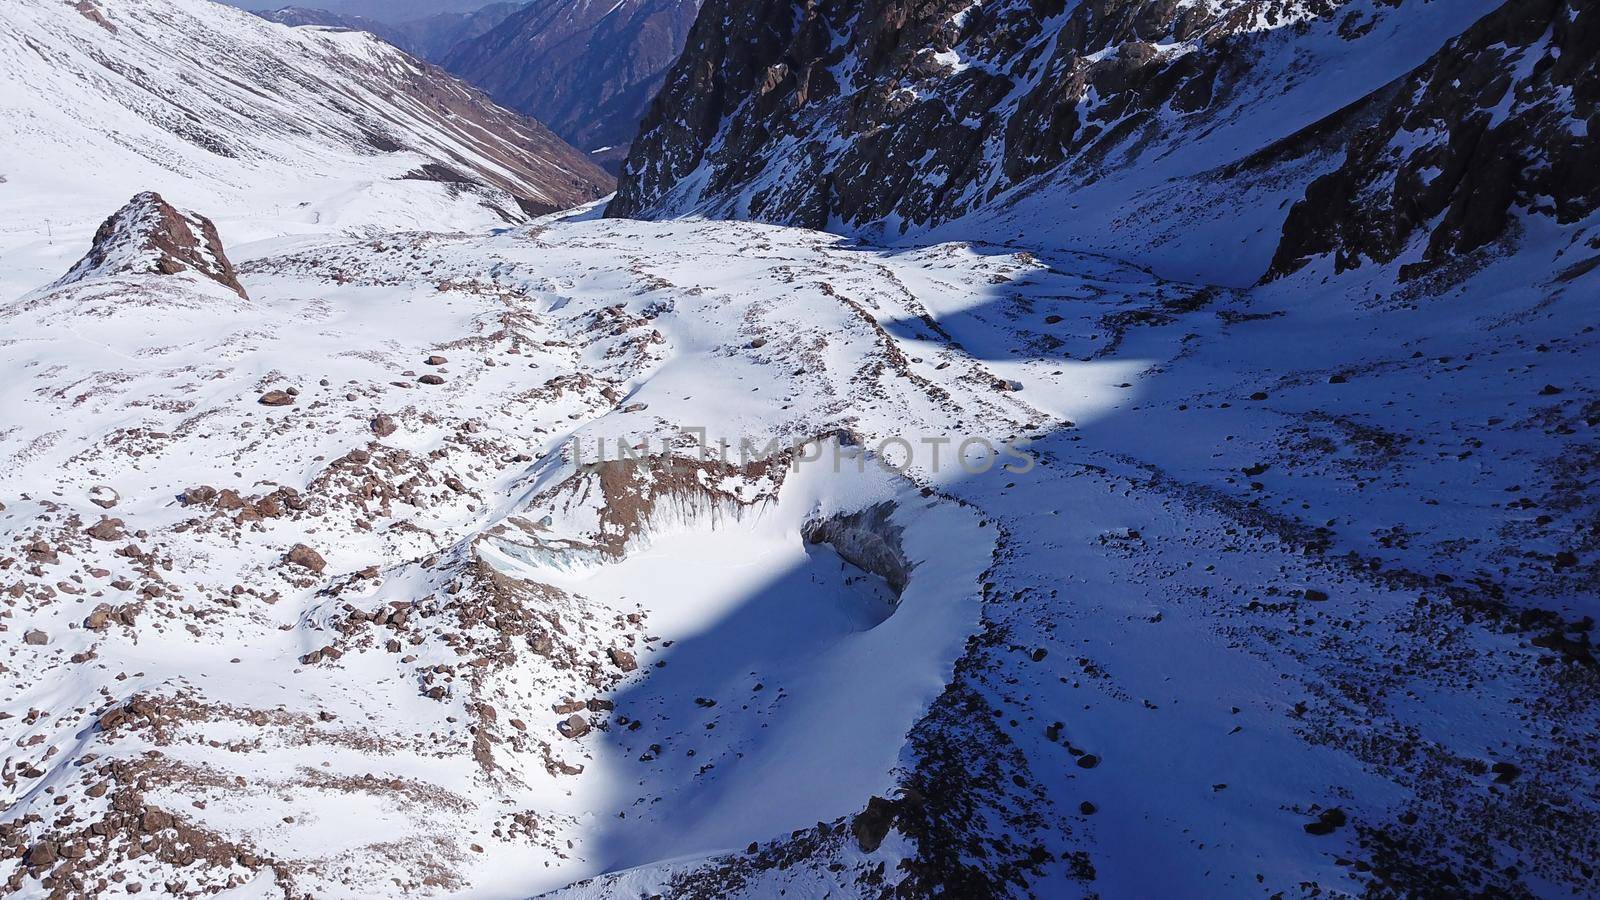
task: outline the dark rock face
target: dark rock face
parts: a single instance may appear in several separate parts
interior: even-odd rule
[[[203,215],[177,210],[155,192],[146,192],[135,196],[129,203],[102,224],[95,235],[91,249],[55,286],[60,286],[95,278],[122,275],[174,275],[185,272],[192,272],[230,288],[243,297],[247,295],[226,255],[214,224]]]
[[[871,797],[865,810],[854,817],[851,824],[852,831],[862,852],[869,853],[875,852],[886,837],[895,817],[896,812],[893,802],[880,797]]]
[[[1172,0],[1090,0],[1077,4],[1015,0],[977,5],[957,0],[792,4],[778,1],[709,0],[634,143],[608,215],[646,217],[690,211],[816,227],[835,222],[854,225],[895,218],[914,225],[945,220],[984,204],[1025,179],[1071,164],[1079,169],[1134,163],[1145,144],[1209,123],[1219,100],[1251,74],[1259,46],[1312,19],[1333,19],[1343,13],[1343,0],[1276,0],[1190,4]],[[1385,0],[1372,15],[1384,14],[1403,0]]]
[[[699,0],[624,0],[619,4],[573,1],[530,3],[478,38],[464,41],[441,59],[446,69],[485,89],[500,104],[538,118],[567,141],[582,149],[617,148],[613,155],[597,154],[598,159],[618,158],[636,132],[644,112],[678,54],[695,18]]]
[[[890,521],[896,510],[895,503],[885,502],[858,512],[809,523],[802,529],[806,541],[830,545],[844,559],[864,570],[882,577],[898,598],[909,582],[912,569],[902,548],[902,529]]]
[[[1392,25],[1439,13],[1422,0],[1220,0],[1206,4],[1164,0],[1088,0],[1078,3],[872,0],[866,4],[709,1],[630,151],[608,216],[647,218],[691,213],[842,230],[930,226],[1063,184],[1081,186],[1185,154],[1187,142],[1228,128],[1260,96],[1283,95],[1292,81],[1339,79],[1339,73],[1295,63],[1303,48],[1337,64],[1343,45],[1381,39]],[[1502,238],[1521,209],[1573,223],[1600,207],[1600,143],[1594,141],[1600,11],[1576,0],[1507,0],[1480,22],[1487,5],[1461,10],[1457,30],[1430,32],[1443,47],[1398,80],[1317,113],[1326,117],[1196,177],[1228,179],[1281,166],[1301,167],[1291,183],[1310,185],[1288,216],[1277,250],[1261,257],[1269,276],[1292,272],[1314,256],[1333,255],[1336,270],[1399,259],[1426,232],[1404,279]]]
[[[1427,234],[1420,261],[1401,267],[1402,279],[1430,270],[1451,258],[1482,248],[1504,235],[1517,209],[1547,215],[1562,223],[1575,222],[1600,208],[1600,120],[1600,8],[1580,0],[1511,0],[1450,43],[1403,81],[1381,121],[1355,136],[1341,168],[1313,182],[1289,215],[1270,275],[1294,272],[1314,257],[1331,254],[1336,272],[1358,267],[1365,261],[1392,263]]]

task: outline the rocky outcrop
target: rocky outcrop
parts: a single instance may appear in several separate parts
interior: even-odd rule
[[[192,273],[227,287],[243,297],[247,295],[226,255],[213,221],[197,213],[178,210],[153,191],[139,194],[102,224],[95,235],[91,249],[55,286],[62,286],[95,278],[125,275],[174,275]]]
[[[440,60],[448,70],[486,90],[498,103],[536,117],[573,145],[595,152],[596,160],[619,162],[695,20],[699,0],[623,0],[618,4],[570,0],[560,3],[530,3],[478,38],[463,41]]]
[[[1257,66],[1263,49],[1313,20],[1338,39],[1357,40],[1370,28],[1350,6],[1375,17],[1389,14],[1395,2],[1376,6],[1327,0],[1181,2],[1177,0],[1092,0],[1074,5],[1058,3],[873,0],[865,4],[817,3],[798,8],[780,1],[710,0],[630,151],[609,215],[646,218],[689,211],[818,227],[888,221],[911,225],[940,222],[976,208],[1030,178],[1068,166],[1087,179],[1100,167],[1134,164],[1143,155],[1219,121],[1224,104],[1243,84],[1281,82],[1288,74]]]
[[[1331,256],[1334,270],[1345,271],[1370,261],[1385,264],[1407,257],[1400,277],[1413,276],[1492,243],[1504,235],[1518,211],[1544,215],[1572,224],[1600,209],[1600,115],[1600,9],[1578,0],[1511,0],[1446,46],[1403,81],[1382,119],[1356,136],[1341,167],[1313,182],[1288,217],[1270,275],[1294,272],[1316,257]]]

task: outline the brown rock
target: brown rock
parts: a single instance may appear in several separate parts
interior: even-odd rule
[[[55,845],[47,841],[39,841],[29,848],[27,855],[28,866],[42,868],[54,864],[58,859],[58,854]]]
[[[435,386],[445,384],[445,379],[441,376],[434,374],[426,374],[417,379],[420,384]]]
[[[29,561],[43,563],[56,563],[59,559],[57,551],[48,543],[42,539],[34,541],[26,550]]]
[[[50,643],[50,639],[48,634],[42,630],[38,629],[31,629],[24,633],[24,642],[29,645],[42,646]]]
[[[426,358],[425,363],[431,366],[441,366],[446,364],[448,360],[444,357],[439,355],[431,355]]]
[[[280,407],[293,405],[295,401],[294,395],[282,390],[272,390],[261,395],[257,402],[262,405],[276,407]]]
[[[148,832],[160,831],[172,826],[174,821],[170,814],[153,807],[146,807],[141,818],[141,828]]]
[[[284,562],[316,573],[320,574],[326,569],[326,561],[317,551],[304,544],[297,544],[284,555]]]
[[[185,505],[194,505],[207,503],[216,499],[218,493],[216,489],[208,485],[202,485],[189,488],[180,496],[180,501]]]
[[[87,534],[92,538],[103,541],[115,541],[123,539],[126,535],[123,520],[116,518],[103,518],[99,522],[87,529]]]
[[[193,273],[230,288],[242,298],[247,296],[225,252],[214,223],[196,212],[176,210],[154,191],[135,195],[130,202],[103,223],[95,235],[91,249],[57,284],[68,284],[93,278],[127,274],[150,275],[174,275],[186,272]]]
[[[380,414],[371,420],[371,429],[375,435],[381,438],[391,435],[397,431],[397,426],[392,417],[387,414]]]
[[[637,669],[637,662],[635,657],[632,653],[616,648],[610,648],[607,652],[613,664],[619,668],[624,672],[631,672]]]
[[[581,715],[575,714],[558,724],[558,730],[565,736],[572,739],[582,738],[592,730],[587,720]]]
[[[113,610],[108,604],[101,603],[84,620],[84,627],[94,631],[102,631],[109,627]]]

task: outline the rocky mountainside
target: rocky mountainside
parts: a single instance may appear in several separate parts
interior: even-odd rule
[[[1311,258],[1332,255],[1336,272],[1370,261],[1389,263],[1404,256],[1403,276],[1431,270],[1502,240],[1525,213],[1551,217],[1562,226],[1577,223],[1600,208],[1600,33],[1600,13],[1591,4],[1569,0],[1511,0],[1451,42],[1385,95],[1380,121],[1354,136],[1341,166],[1314,181],[1288,215],[1273,274],[1293,271]]]
[[[570,207],[604,195],[611,178],[538,123],[494,105],[482,92],[365,34],[286,28],[205,0],[93,0],[72,4],[43,0],[0,3],[0,63],[8,77],[0,102],[8,137],[0,143],[0,201],[12,211],[0,234],[0,249],[29,264],[27,280],[0,285],[11,296],[59,274],[65,253],[83,249],[51,238],[80,235],[85,244],[99,222],[136,191],[153,190],[184,207],[211,210],[239,239],[399,222],[449,228],[522,221],[531,213]],[[228,221],[234,210],[250,212],[237,230]]]
[[[618,161],[637,131],[644,112],[678,54],[696,16],[698,0],[536,0],[475,40],[463,42],[442,59],[442,66],[486,90],[500,104],[538,118],[575,146],[591,151],[602,161]]]
[[[1028,3],[815,5],[791,17],[788,4],[724,1],[703,15],[633,147],[609,215],[649,217],[693,212],[821,227],[956,234],[940,224],[973,216],[997,227],[1144,260],[1169,272],[1246,284],[1268,271],[1346,243],[1354,253],[1394,259],[1410,229],[1455,206],[1443,229],[1466,229],[1429,252],[1481,245],[1505,228],[1514,193],[1521,208],[1541,208],[1536,195],[1552,196],[1564,222],[1583,213],[1594,188],[1593,145],[1583,124],[1592,113],[1592,12],[1559,4],[1348,0],[1069,3],[1063,8]],[[1358,221],[1372,191],[1392,192],[1396,228]],[[1243,245],[1219,255],[1214,228],[1230,219],[1245,225]],[[1323,175],[1286,227],[1283,206]],[[1063,223],[1062,208],[1086,210],[1081,222]],[[1488,181],[1504,196],[1479,197]],[[1480,131],[1497,151],[1482,152]]]
[[[89,280],[118,276],[195,274],[229,288],[246,297],[223,247],[216,228],[211,220],[197,213],[177,210],[157,194],[148,192],[138,195],[104,222],[96,233],[90,251],[53,288]]]

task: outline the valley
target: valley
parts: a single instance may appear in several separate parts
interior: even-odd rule
[[[0,881],[7,896],[456,897],[1568,896],[1600,892],[1600,777],[1594,620],[1600,588],[1599,236],[1584,123],[1595,123],[1594,11],[1573,3],[1334,2],[1134,4],[1080,4],[1043,17],[1010,2],[871,19],[827,5],[793,18],[769,0],[709,0],[623,166],[618,185],[555,134],[365,34],[275,25],[199,0],[25,1],[0,13],[0,49],[27,89],[0,89],[15,140],[0,154],[0,737]],[[1516,178],[1463,147],[1468,133],[1502,150]],[[1185,83],[1209,72],[1219,89],[1202,103]],[[1344,58],[1359,74],[1312,77]]]

